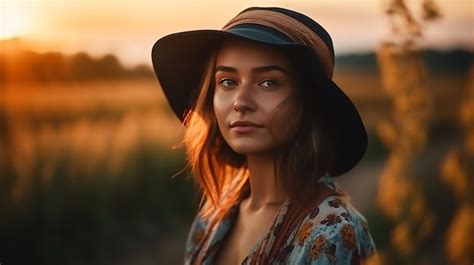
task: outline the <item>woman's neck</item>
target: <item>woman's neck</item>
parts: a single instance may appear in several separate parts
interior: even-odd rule
[[[273,153],[268,155],[247,155],[247,163],[250,175],[249,179],[250,187],[250,195],[247,199],[248,205],[251,209],[258,210],[265,206],[273,206],[278,205],[285,201],[288,197],[286,192],[282,185],[281,180],[276,180],[274,169],[274,157]]]

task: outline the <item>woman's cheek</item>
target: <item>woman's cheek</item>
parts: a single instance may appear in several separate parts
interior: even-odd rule
[[[275,136],[277,141],[286,142],[291,136],[293,132],[296,120],[295,119],[295,107],[292,102],[286,102],[273,110],[277,110],[272,117],[271,129]]]
[[[218,123],[220,128],[225,123],[226,107],[228,104],[228,98],[225,97],[221,92],[217,91],[216,91],[213,98],[213,102],[214,112]]]

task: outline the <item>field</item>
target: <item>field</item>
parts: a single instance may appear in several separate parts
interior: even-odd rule
[[[194,213],[198,197],[192,181],[186,180],[187,172],[178,174],[185,166],[182,149],[173,148],[179,145],[181,133],[180,123],[171,113],[154,79],[127,81],[96,81],[77,83],[48,83],[10,84],[0,90],[0,262],[7,264],[67,264],[108,264],[112,261],[117,264],[174,264],[180,261],[187,229]],[[379,74],[370,72],[336,72],[335,80],[355,102],[369,131],[369,150],[357,168],[340,178],[341,185],[349,191],[355,204],[373,225],[374,237],[381,248],[388,246],[388,237],[383,230],[389,225],[379,214],[374,203],[378,178],[388,153],[375,132],[377,124],[390,116],[393,109],[391,100],[383,89]],[[431,139],[416,170],[437,173],[429,164],[440,160],[452,145],[458,144],[457,112],[467,87],[467,77],[462,75],[438,73],[428,75],[426,85],[434,99],[434,112],[430,130]],[[439,243],[422,250],[420,256],[443,247]],[[433,189],[441,189],[438,182]]]

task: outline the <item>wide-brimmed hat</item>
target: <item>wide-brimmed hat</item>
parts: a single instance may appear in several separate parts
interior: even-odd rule
[[[321,77],[326,96],[327,108],[325,112],[330,114],[335,134],[335,157],[334,165],[329,171],[330,176],[337,176],[345,173],[354,167],[360,160],[366,151],[367,143],[367,132],[356,108],[349,98],[332,80],[335,60],[334,51],[331,37],[323,27],[308,16],[292,10],[276,7],[251,7],[242,11],[233,18],[220,30],[209,29],[185,31],[167,35],[157,40],[152,49],[152,60],[155,73],[163,91],[173,111],[182,122],[187,112],[193,108],[192,96],[199,87],[209,56],[218,46],[224,40],[235,38],[250,40],[279,47],[289,51],[300,51],[305,53],[306,60],[312,63],[315,74]]]

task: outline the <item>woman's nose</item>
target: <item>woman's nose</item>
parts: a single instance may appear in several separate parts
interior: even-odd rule
[[[234,100],[233,107],[235,111],[240,112],[254,111],[256,109],[256,105],[252,97],[251,90],[252,88],[249,86],[241,86],[237,91],[237,93]]]

